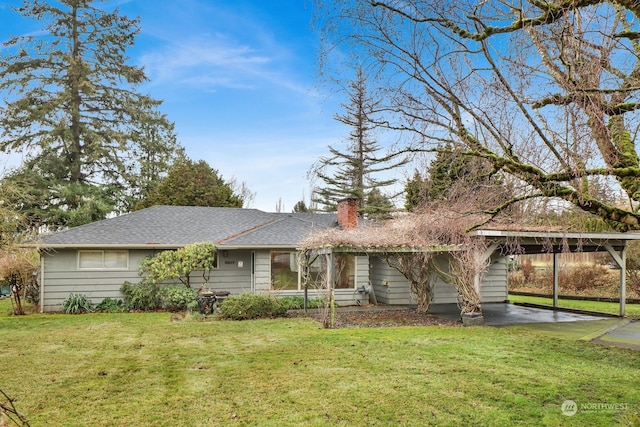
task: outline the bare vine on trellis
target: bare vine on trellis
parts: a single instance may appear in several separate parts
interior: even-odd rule
[[[468,200],[457,201],[431,205],[418,212],[407,214],[381,224],[364,225],[352,230],[331,229],[318,231],[303,241],[300,246],[305,250],[326,250],[338,253],[342,251],[375,254],[385,259],[389,265],[397,270],[408,280],[412,294],[418,304],[418,310],[424,312],[428,310],[433,300],[434,290],[438,278],[455,286],[461,313],[481,312],[480,297],[480,280],[490,265],[489,246],[487,241],[483,236],[471,235],[467,232],[475,225],[482,223],[487,225],[486,216]]]
[[[0,394],[2,395],[2,399],[0,402],[0,427],[6,427],[12,425],[25,427],[30,427],[28,419],[17,410],[14,404],[14,399],[12,399],[0,388]]]
[[[433,300],[435,281],[435,270],[433,257],[434,253],[430,252],[412,252],[408,253],[385,254],[384,258],[389,266],[399,271],[410,283],[410,290],[417,303],[417,312],[427,312]]]
[[[488,267],[489,260],[485,253],[488,247],[486,239],[481,236],[472,236],[467,232],[471,226],[483,221],[483,215],[469,206],[451,204],[432,207],[419,213],[408,214],[385,223],[372,226],[361,226],[352,230],[333,229],[320,231],[307,238],[301,245],[306,250],[316,250],[323,249],[335,252],[354,250],[378,254],[385,259],[390,266],[396,269],[409,281],[412,293],[418,304],[418,310],[423,312],[428,310],[433,299],[434,289],[438,277],[454,285],[458,295],[459,304],[462,313],[480,311],[479,280]],[[448,267],[439,266],[435,256],[446,255],[448,262]]]
[[[301,273],[302,284],[306,295],[308,290],[314,291],[315,296],[321,299],[325,303],[319,309],[322,324],[324,328],[332,328],[334,323],[334,306],[332,288],[326,267],[330,261],[330,256],[327,254],[319,254],[311,250],[306,250],[299,253],[297,260]]]

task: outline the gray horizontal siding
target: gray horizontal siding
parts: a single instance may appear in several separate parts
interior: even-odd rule
[[[138,250],[129,250],[129,268],[125,270],[77,270],[77,250],[61,250],[43,254],[44,266],[43,307],[45,311],[60,311],[63,300],[72,292],[87,295],[95,305],[105,298],[123,298],[120,288],[125,281],[136,283],[141,279],[138,275],[138,266],[141,259],[154,253],[150,251]],[[230,251],[219,258],[219,267],[211,272],[208,288],[238,294],[254,291],[258,293],[271,292],[270,250],[255,250],[254,276],[252,279],[252,251],[248,250]],[[383,259],[376,257],[358,256],[356,260],[356,287],[371,286],[379,303],[391,305],[416,304],[410,293],[409,283],[400,272],[388,266]],[[495,257],[481,284],[481,302],[500,302],[507,300],[507,263],[505,257]],[[368,296],[360,294],[356,289],[340,289],[335,291],[336,302],[340,305],[368,304]],[[434,293],[434,303],[454,303],[458,300],[454,286],[438,279]],[[203,282],[202,274],[194,273],[191,277],[191,288],[198,289]],[[278,296],[304,294],[300,291],[277,291]]]
[[[230,251],[225,251],[227,255],[219,258],[218,263],[218,269],[213,270],[210,278],[208,288],[218,291],[226,291],[232,294],[239,294],[252,291],[251,281],[251,251],[247,250]],[[197,285],[192,287],[199,287],[202,282],[202,276],[195,281]]]
[[[377,257],[372,257],[370,263],[370,279],[379,303],[391,305],[403,305],[416,303],[410,292],[410,284],[399,271],[389,266],[384,259]],[[493,256],[491,264],[481,283],[480,293],[482,302],[501,302],[507,300],[507,265],[506,258],[499,256]],[[444,282],[441,278],[437,278],[434,288],[434,298],[433,303],[439,304],[446,303],[457,303],[457,293],[454,285]],[[445,265],[445,259],[443,255],[439,261],[441,268]]]
[[[150,251],[134,250],[129,251],[129,270],[77,270],[77,250],[60,250],[44,254],[44,278],[43,294],[43,311],[60,311],[64,300],[72,293],[83,294],[90,298],[93,304],[99,304],[105,297],[123,299],[120,289],[125,280],[135,284],[141,280],[138,271],[139,262],[144,258],[154,254]],[[251,251],[228,251],[228,256],[219,258],[219,268],[212,270],[207,288],[238,294],[251,291]],[[201,272],[196,272],[191,275],[190,280],[191,287],[195,290],[199,289],[204,280]],[[243,262],[241,268],[239,262]]]
[[[255,268],[255,292],[267,292],[271,290],[271,250],[257,250],[255,253]]]
[[[370,276],[369,267],[369,256],[356,256],[356,269],[355,286],[360,287],[364,286],[367,287],[370,285],[370,281],[369,274]]]
[[[370,281],[375,293],[376,298],[379,303],[390,305],[406,305],[415,303],[411,297],[409,284],[405,277],[397,270],[388,266],[384,259],[377,257],[370,257]]]
[[[507,258],[502,256],[495,255],[492,258],[492,263],[483,279],[481,286],[481,302],[505,302],[508,298],[508,271]]]
[[[85,295],[91,299],[92,303],[97,304],[106,298],[122,298],[120,288],[125,281],[136,282],[140,280],[138,273],[138,262],[146,256],[151,255],[151,251],[129,251],[129,265],[127,270],[77,270],[77,250],[59,250],[43,254],[44,270],[44,278],[40,278],[43,308],[44,311],[60,311],[64,300],[72,293]]]

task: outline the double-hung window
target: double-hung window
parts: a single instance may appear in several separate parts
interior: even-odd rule
[[[126,250],[82,250],[78,252],[78,269],[83,270],[127,270],[129,266],[129,252]]]

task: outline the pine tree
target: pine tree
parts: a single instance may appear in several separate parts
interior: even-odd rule
[[[38,198],[19,207],[35,225],[53,228],[76,225],[103,218],[114,210],[127,210],[131,202],[127,197],[133,197],[139,191],[133,187],[140,183],[140,176],[149,165],[144,163],[144,153],[152,152],[168,159],[178,147],[171,123],[156,110],[160,102],[134,89],[147,79],[142,68],[127,64],[126,49],[133,45],[140,21],[120,15],[118,9],[108,12],[93,6],[94,0],[62,0],[54,4],[40,0],[25,0],[15,11],[26,17],[46,23],[42,31],[31,35],[15,37],[6,42],[0,60],[0,91],[5,94],[6,103],[0,107],[0,151],[22,153],[26,160],[22,166],[5,178],[33,186],[32,191]]]
[[[406,161],[398,158],[395,154],[380,156],[381,147],[373,138],[372,134],[376,127],[374,118],[379,102],[368,93],[364,71],[359,67],[355,81],[351,81],[347,91],[349,99],[349,104],[341,104],[346,113],[334,115],[336,120],[350,127],[346,151],[329,146],[331,157],[323,157],[312,167],[312,173],[325,184],[316,188],[313,195],[312,202],[322,205],[325,211],[335,211],[339,200],[350,196],[359,200],[359,214],[366,214],[369,195],[374,190],[373,198],[379,201],[382,194],[381,189],[397,183],[397,179],[378,179],[376,175],[404,165]],[[372,209],[379,213],[382,208],[387,212],[393,209],[393,205],[385,203]]]

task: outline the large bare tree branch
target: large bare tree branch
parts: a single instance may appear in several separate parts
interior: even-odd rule
[[[415,137],[406,143],[405,151],[430,151],[445,143],[460,145],[469,154],[487,159],[499,170],[521,183],[525,191],[502,206],[487,206],[486,212],[497,212],[531,196],[562,199],[585,211],[598,216],[618,230],[640,229],[640,217],[635,209],[640,205],[640,163],[633,138],[640,123],[640,42],[636,40],[640,31],[640,3],[633,1],[572,0],[511,2],[496,0],[472,2],[409,0],[336,0],[336,14],[330,17],[326,28],[343,40],[349,38],[352,52],[369,61],[369,67],[378,71],[378,82],[388,95],[387,102],[379,108],[385,115],[379,124]],[[610,196],[623,193],[626,199]]]

